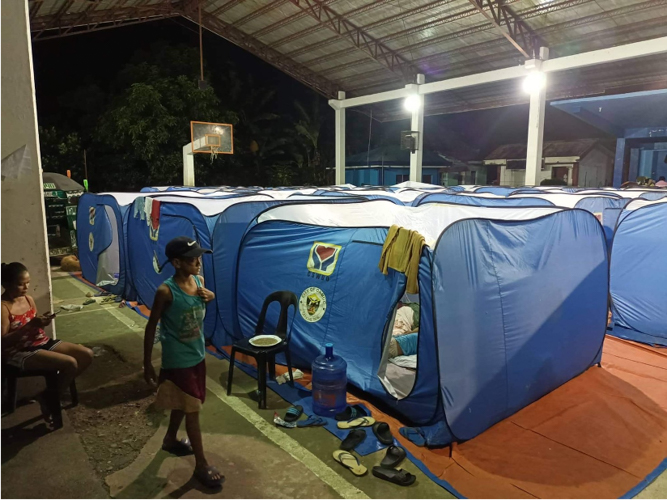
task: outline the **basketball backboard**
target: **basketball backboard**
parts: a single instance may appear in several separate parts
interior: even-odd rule
[[[216,155],[219,154],[233,154],[233,127],[231,124],[191,121],[191,148],[193,154],[200,153]]]

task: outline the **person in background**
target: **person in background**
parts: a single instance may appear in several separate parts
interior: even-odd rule
[[[658,187],[662,188],[667,187],[667,182],[665,178],[665,176],[660,176],[658,180],[655,185],[657,187]]]
[[[199,413],[205,400],[206,389],[205,342],[203,332],[206,304],[216,298],[212,291],[205,289],[204,277],[200,276],[202,254],[212,252],[199,246],[197,242],[186,237],[177,237],[168,243],[165,250],[167,260],[175,269],[174,276],[166,280],[157,290],[145,332],[144,347],[144,377],[151,386],[157,385],[156,407],[171,411],[170,422],[162,446],[163,450],[178,455],[195,454],[195,464],[194,476],[205,486],[214,489],[221,487],[224,477],[215,467],[208,464],[204,452],[199,420]],[[158,322],[160,322],[160,336],[162,344],[162,365],[158,379],[152,364],[152,353]],[[178,440],[177,433],[184,418],[188,439]]]
[[[59,383],[60,391],[64,394],[74,378],[78,376],[91,365],[94,353],[84,346],[52,339],[46,336],[43,329],[49,325],[56,315],[49,312],[39,316],[34,300],[28,293],[30,282],[30,275],[27,268],[20,261],[8,264],[2,264],[1,273],[1,283],[4,290],[2,297],[2,361],[21,370],[58,370],[60,375]],[[44,419],[51,423],[51,414],[43,393],[38,399]]]

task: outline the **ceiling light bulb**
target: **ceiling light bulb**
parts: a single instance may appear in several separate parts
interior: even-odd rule
[[[405,109],[410,112],[416,111],[420,108],[421,104],[421,100],[420,96],[416,94],[412,94],[405,98],[404,105]]]
[[[523,83],[523,88],[525,92],[530,93],[536,92],[540,90],[545,86],[546,82],[546,78],[544,73],[537,71],[535,71],[528,74],[525,79]]]

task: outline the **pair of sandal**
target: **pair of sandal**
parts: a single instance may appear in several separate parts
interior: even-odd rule
[[[372,472],[374,476],[401,486],[411,486],[416,480],[416,476],[402,469],[394,468],[401,463],[406,457],[406,453],[403,448],[396,446],[390,446],[380,465],[373,467]],[[367,468],[359,462],[358,458],[349,451],[341,449],[333,452],[333,458],[347,468],[357,476],[364,476],[367,472]]]
[[[204,487],[211,489],[220,489],[225,480],[225,478],[215,466],[208,465],[203,468],[195,468],[193,475]],[[167,452],[180,457],[194,454],[190,441],[186,438],[182,438],[181,440],[176,441],[170,445],[163,444],[162,449]]]

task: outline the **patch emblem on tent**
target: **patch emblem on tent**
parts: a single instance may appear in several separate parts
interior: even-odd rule
[[[320,242],[315,242],[311,248],[307,265],[307,269],[311,272],[326,276],[331,276],[335,269],[340,251],[342,247],[338,245]]]
[[[157,274],[161,274],[160,265],[158,257],[156,252],[154,250],[153,260],[152,258],[154,270]]]
[[[92,232],[90,233],[89,234],[89,249],[92,253],[94,246],[94,237]]]
[[[302,292],[299,302],[299,310],[302,317],[308,322],[317,322],[324,316],[327,304],[325,295],[323,291],[316,287],[309,287]]]
[[[96,208],[92,206],[89,209],[89,223],[93,226],[95,222]]]

